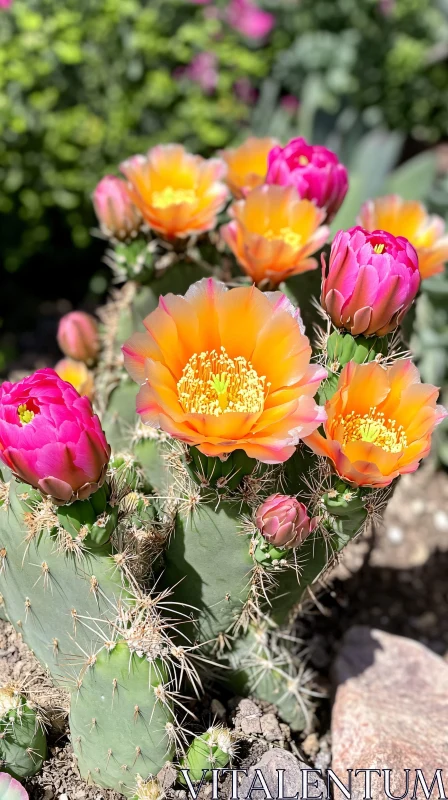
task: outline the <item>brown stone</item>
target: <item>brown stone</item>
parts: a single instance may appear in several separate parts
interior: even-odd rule
[[[277,748],[273,748],[265,753],[258,762],[249,768],[247,776],[243,777],[239,790],[239,800],[264,800],[269,796],[274,800],[279,797],[279,771],[283,771],[284,778],[283,791],[283,798],[294,798],[297,794],[298,799],[303,797],[302,789],[304,780],[303,771],[309,769],[305,763],[299,760],[290,752]],[[319,774],[313,770],[305,776],[304,786],[308,788],[308,800],[319,797],[326,798],[326,786]],[[264,780],[266,790],[253,788],[261,786]]]
[[[422,770],[430,787],[436,770],[445,768],[445,793],[448,794],[448,687],[448,666],[443,660],[418,642],[366,627],[358,626],[348,630],[334,666],[335,698],[332,715],[332,769],[345,784],[348,770],[353,769],[352,800],[362,800],[365,794],[364,775],[354,775],[356,769],[381,769],[381,776],[372,775],[372,798],[384,798],[384,769],[390,769],[391,793],[400,796],[406,789],[406,769],[410,769],[409,798],[413,794],[416,767]],[[416,797],[424,798],[423,790],[418,783]],[[337,789],[334,796],[338,799],[343,795]],[[438,789],[436,785],[432,797],[438,797]]]

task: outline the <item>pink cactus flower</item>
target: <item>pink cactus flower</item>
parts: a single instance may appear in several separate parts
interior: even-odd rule
[[[275,24],[275,19],[273,15],[261,9],[251,0],[230,0],[227,12],[227,19],[230,25],[245,36],[252,39],[260,39],[266,37],[271,31]]]
[[[87,498],[103,484],[110,456],[110,448],[89,400],[85,397],[81,397],[71,385],[60,378],[53,369],[46,368],[38,371],[17,383],[4,382],[0,387],[0,459],[18,479],[34,487],[60,505]]]
[[[210,94],[214,92],[218,83],[217,57],[212,53],[206,51],[195,56],[187,67],[176,70],[176,75],[180,77],[186,77],[200,86],[205,93]]]
[[[300,545],[314,529],[318,522],[317,518],[309,519],[306,506],[294,497],[276,493],[269,496],[256,512],[256,525],[265,539],[275,547],[283,547],[294,548]]]
[[[317,206],[326,210],[327,214],[327,222],[331,221],[339,209],[344,199],[348,189],[348,174],[346,169],[339,161],[335,153],[322,146],[308,144],[304,138],[299,137],[291,140],[283,149],[280,145],[272,149],[268,157],[268,167],[266,182],[270,184],[291,185],[295,186],[301,197],[314,201]]]
[[[406,238],[394,236],[388,232],[376,230],[370,233],[359,226],[346,231],[339,231],[333,242],[327,271],[324,257],[322,259],[323,271],[321,303],[336,327],[346,329],[354,335],[362,334],[382,336],[394,330],[400,323],[416,296],[420,283],[420,277],[417,252]]]
[[[9,9],[12,5],[12,0],[0,0],[0,10],[5,10]]]
[[[98,326],[94,317],[82,311],[75,311],[67,314],[62,317],[59,323],[57,335],[57,341],[60,348],[63,353],[70,358],[90,364],[96,361],[99,351],[99,341]]]
[[[94,208],[104,235],[121,241],[137,236],[141,223],[141,217],[140,213],[132,201],[125,181],[112,175],[107,175],[99,182],[94,191],[93,196]]]

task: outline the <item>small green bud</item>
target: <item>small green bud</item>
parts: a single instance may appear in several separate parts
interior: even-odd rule
[[[203,734],[195,738],[188,749],[187,753],[181,764],[182,769],[188,769],[190,778],[193,782],[200,781],[203,775],[203,771],[206,770],[205,779],[210,780],[213,769],[221,769],[227,766],[234,752],[234,743],[231,731],[229,729],[216,726],[210,728]],[[185,784],[185,780],[181,774],[180,781]]]

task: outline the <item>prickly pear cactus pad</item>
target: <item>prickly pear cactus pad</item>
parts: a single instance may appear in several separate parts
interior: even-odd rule
[[[56,683],[71,686],[76,665],[85,652],[93,652],[101,641],[101,635],[109,630],[109,622],[116,614],[121,599],[127,596],[126,582],[108,543],[95,549],[84,546],[82,536],[72,536],[61,524],[50,504],[28,486],[12,481],[4,484],[3,502],[0,512],[1,563],[0,586],[8,616],[45,668],[49,669]]]
[[[203,680],[276,705],[281,716],[295,732],[309,728],[314,708],[313,674],[295,644],[293,624],[305,603],[315,602],[320,581],[348,544],[380,516],[400,475],[415,471],[430,451],[432,434],[447,412],[437,404],[438,388],[422,382],[401,341],[400,326],[419,290],[425,256],[399,230],[372,224],[372,210],[363,209],[363,225],[337,233],[326,252],[331,222],[348,191],[347,171],[334,154],[297,138],[266,153],[265,182],[254,186],[250,152],[260,144],[252,138],[243,147],[238,169],[226,170],[235,153],[206,160],[176,144],[160,145],[119,165],[124,178],[106,175],[95,190],[94,201],[103,236],[110,242],[106,257],[119,286],[99,314],[100,322],[74,311],[61,320],[57,341],[73,362],[0,386],[0,458],[6,468],[0,496],[0,588],[6,615],[57,681],[71,691],[70,732],[81,775],[90,782],[140,800],[158,800],[162,791],[155,776],[168,760],[190,769],[193,780],[230,761],[234,749],[226,731],[214,727],[193,737],[186,726],[193,692],[200,698]],[[320,299],[315,288],[319,259],[322,264]]]
[[[78,690],[72,700],[70,723],[72,740],[81,775],[87,780],[104,787],[116,788],[126,794],[130,794],[138,776],[156,774],[174,754],[174,740],[171,735],[174,717],[171,702],[167,694],[168,674],[161,660],[150,662],[143,654],[131,653],[126,642],[117,642],[112,650],[103,649],[83,677]],[[112,719],[119,720],[119,724],[111,724]]]
[[[11,686],[7,686],[0,689],[0,764],[1,768],[15,778],[22,779],[29,777],[39,772],[46,757],[47,751],[46,738],[42,722],[37,711],[28,703],[26,698]]]

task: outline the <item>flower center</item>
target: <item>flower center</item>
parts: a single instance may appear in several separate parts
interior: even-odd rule
[[[381,254],[383,253],[385,249],[385,245],[382,243],[378,243],[380,244],[376,244],[373,249],[376,254]]]
[[[303,154],[297,157],[297,161],[300,166],[305,166],[309,164],[309,160],[307,156]]]
[[[21,424],[28,424],[34,419],[35,415],[39,410],[37,406],[32,399],[25,403],[21,404],[17,407],[17,411]]]
[[[368,413],[362,416],[353,412],[344,417],[340,416],[336,422],[344,427],[343,444],[344,445],[351,441],[362,441],[374,444],[387,452],[396,453],[400,452],[407,447],[407,438],[403,426],[396,426],[396,421],[391,419],[386,419],[383,413],[377,411],[376,407],[372,407]]]
[[[277,240],[283,241],[287,244],[294,248],[298,248],[302,241],[302,235],[294,231],[289,227],[282,227],[279,231],[275,232],[271,229],[264,233],[264,237],[270,241]]]
[[[171,186],[166,186],[163,190],[154,192],[152,196],[152,205],[156,208],[166,208],[172,205],[175,205],[183,203],[193,204],[196,200],[196,192],[192,189],[176,189]]]
[[[193,354],[187,363],[177,384],[179,401],[185,413],[211,414],[218,416],[224,413],[233,412],[256,413],[263,410],[266,390],[271,384],[266,382],[266,376],[259,376],[251,363],[241,356],[230,358],[223,346],[218,354],[216,350]]]

